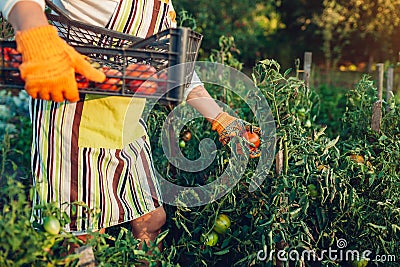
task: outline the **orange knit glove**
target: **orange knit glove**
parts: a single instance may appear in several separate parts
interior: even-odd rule
[[[212,124],[212,130],[218,131],[220,142],[224,145],[228,144],[231,139],[235,136],[243,137],[249,145],[250,149],[250,158],[260,157],[261,151],[259,148],[260,142],[259,140],[257,144],[249,142],[248,138],[250,135],[250,133],[256,133],[260,138],[261,132],[260,128],[253,126],[247,122],[229,115],[229,114],[225,112],[221,112],[214,120]]]
[[[17,45],[17,49],[22,55],[22,63],[19,68],[21,73],[21,78],[25,80],[25,88],[29,95],[35,98],[60,102],[66,100],[74,102],[79,101],[79,96],[77,84],[75,77],[75,72],[80,73],[90,80],[98,82],[102,82],[106,79],[104,73],[93,68],[83,55],[80,54],[59,37],[56,28],[50,25],[48,25],[17,32],[15,37]]]

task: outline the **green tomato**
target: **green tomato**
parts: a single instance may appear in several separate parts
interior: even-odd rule
[[[317,188],[315,184],[309,184],[308,186],[307,184],[307,189],[310,190],[317,190]]]
[[[216,245],[218,241],[218,234],[216,232],[212,231],[205,236],[203,236],[203,241],[205,244],[206,245],[211,247]]]
[[[317,190],[310,190],[309,193],[311,197],[318,197],[319,195],[319,194]]]
[[[214,231],[220,234],[224,234],[227,231],[231,224],[231,222],[228,216],[224,214],[220,214],[217,218],[215,224],[213,228]]]
[[[184,140],[180,140],[179,145],[180,148],[184,148],[186,146],[186,142]]]
[[[305,108],[301,108],[297,110],[297,115],[300,117],[304,117],[305,116],[305,112],[306,112]]]
[[[58,219],[56,217],[52,216],[47,216],[49,217],[45,217],[43,221],[43,227],[45,231],[53,235],[57,235],[60,231],[60,223]]]
[[[311,197],[318,197],[319,195],[319,193],[317,187],[313,184],[309,184],[307,187],[308,192]]]

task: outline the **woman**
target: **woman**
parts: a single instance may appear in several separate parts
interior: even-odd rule
[[[31,114],[33,129],[32,164],[34,182],[38,189],[33,205],[51,202],[56,202],[63,208],[63,203],[81,202],[87,204],[91,210],[100,211],[97,221],[94,216],[88,216],[82,207],[67,206],[66,211],[72,220],[65,230],[84,236],[88,230],[93,231],[129,221],[135,237],[146,242],[154,240],[165,222],[166,215],[161,203],[159,190],[154,173],[148,139],[144,123],[140,119],[145,103],[144,99],[109,96],[105,97],[85,95],[84,99],[80,99],[74,73],[77,72],[98,83],[105,80],[104,74],[94,69],[71,47],[58,37],[56,30],[48,24],[44,11],[44,0],[4,0],[0,4],[3,14],[13,26],[16,32],[17,49],[22,54],[23,62],[20,67],[21,76],[25,81],[25,89],[32,98]],[[169,0],[61,0],[53,1],[73,19],[134,35],[143,38],[168,28],[176,26],[174,8]],[[185,93],[187,102],[199,111],[212,125],[212,129],[218,132],[223,143],[229,141],[230,136],[242,134],[245,129],[242,121],[225,113],[210,96],[199,81],[195,80]],[[125,114],[129,105],[135,105],[136,114]],[[37,218],[41,217],[40,210],[34,212]],[[125,127],[124,122],[129,122],[129,131]]]

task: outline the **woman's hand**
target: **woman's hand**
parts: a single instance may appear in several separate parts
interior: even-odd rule
[[[93,68],[85,58],[58,36],[57,29],[50,25],[33,28],[25,31],[17,31],[16,36],[17,49],[22,55],[22,63],[20,66],[21,77],[25,82],[25,88],[29,95],[35,98],[60,102],[67,100],[71,102],[75,102],[79,100],[78,86],[75,77],[75,72],[81,74],[90,80],[97,82],[103,82],[106,75],[102,72]]]
[[[260,141],[261,131],[258,127],[254,126],[247,122],[240,119],[234,117],[225,112],[221,112],[214,120],[212,123],[212,129],[218,132],[220,142],[224,145],[228,144],[232,138],[236,136],[244,138],[250,149],[250,158],[255,158],[261,155],[260,145]],[[242,151],[239,148],[238,151]]]
[[[79,95],[77,83],[75,79],[75,72],[78,72],[90,80],[97,82],[102,82],[106,79],[104,73],[93,68],[84,58],[85,57],[77,52],[59,37],[57,31],[54,27],[49,25],[42,6],[35,2],[27,1],[20,1],[15,4],[8,15],[8,19],[16,32],[16,37],[17,49],[22,55],[22,63],[20,66],[21,78],[25,80],[25,89],[33,98],[37,98],[59,102],[66,100],[73,102],[79,100]]]

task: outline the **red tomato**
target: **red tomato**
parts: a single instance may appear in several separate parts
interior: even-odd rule
[[[12,48],[6,47],[4,49],[4,59],[10,66],[14,68],[18,68],[22,61],[22,57],[20,53],[16,50]]]
[[[244,138],[254,145],[254,147],[253,147],[250,145],[249,144],[250,149],[258,148],[260,145],[260,137],[254,132],[249,132],[247,131],[243,136]]]
[[[163,80],[162,82],[158,82],[158,86],[160,87],[162,91],[166,91],[167,87],[167,83],[168,77],[166,72],[162,72],[161,74],[160,72],[158,79]]]
[[[182,136],[182,139],[186,142],[188,142],[191,138],[192,136],[190,131],[185,131]]]
[[[150,81],[146,81],[143,83],[138,87],[133,84],[131,88],[131,90],[136,92],[148,95],[150,95],[154,94],[157,90],[157,84],[154,82]],[[132,88],[133,86],[133,90]],[[136,88],[138,89],[135,89]]]
[[[122,83],[122,73],[119,71],[105,66],[105,67],[102,68],[104,73],[107,75],[106,80],[102,83],[96,83],[96,86],[101,89],[104,90],[117,91],[121,89]]]
[[[6,47],[3,49],[4,53],[4,58],[6,61],[10,61],[12,56],[10,55],[14,55],[19,53],[14,49],[9,47]]]
[[[149,78],[157,78],[156,69],[150,65],[133,63],[127,66],[126,71],[126,76],[129,77],[125,81],[131,91],[146,94],[154,94],[157,89],[157,83],[155,82],[145,80]],[[134,79],[139,78],[141,79]]]
[[[78,86],[78,88],[83,89],[85,89],[89,87],[89,80],[85,77],[79,74],[77,74],[75,75]]]

